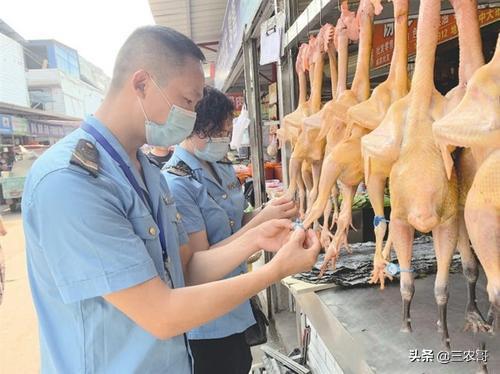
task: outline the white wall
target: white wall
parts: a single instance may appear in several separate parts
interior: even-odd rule
[[[50,111],[55,113],[66,114],[67,114],[64,96],[62,89],[58,87],[49,87],[48,90],[49,94],[51,97],[52,101],[45,104],[45,110]]]
[[[17,42],[0,33],[0,102],[4,102],[17,105],[29,107],[30,105],[26,79],[24,62],[23,47]]]
[[[102,101],[104,96],[101,92],[90,85],[80,80],[67,76],[63,74],[62,84],[61,86],[64,98],[66,109],[66,114],[74,117],[82,118],[89,114],[93,114],[96,110]]]
[[[28,83],[31,90],[42,89],[50,96],[50,100],[44,104],[46,110],[79,118],[84,118],[86,115],[94,113],[102,101],[104,96],[101,91],[82,81],[68,75],[57,69],[34,69],[28,71]]]

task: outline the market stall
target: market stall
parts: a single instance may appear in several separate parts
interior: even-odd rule
[[[488,220],[472,214],[485,196],[492,202],[499,186],[484,178],[483,196],[471,186],[476,172],[467,163],[474,158],[480,166],[485,160],[476,154],[485,147],[499,148],[496,130],[486,124],[498,121],[498,94],[483,90],[484,75],[493,74],[500,19],[499,2],[482,0],[472,2],[452,1],[363,1],[277,1],[247,28],[242,40],[245,101],[249,111],[250,155],[257,206],[272,193],[275,183],[265,171],[266,140],[279,138],[279,150],[268,149],[280,166],[286,192],[300,204],[302,225],[317,229],[326,253],[313,273],[283,282],[290,291],[290,305],[297,313],[297,345],[305,354],[305,362],[313,373],[350,372],[439,372],[462,373],[480,370],[500,370],[499,337],[491,334],[498,317],[498,253],[498,208]],[[429,240],[425,257],[431,266],[416,270],[419,240]],[[485,125],[480,143],[472,140],[465,126],[474,121]],[[273,73],[267,89],[259,77],[268,64],[259,65],[263,56],[270,58]],[[270,311],[282,309],[287,297],[275,288]],[[364,261],[342,268],[343,258],[365,253]],[[487,171],[477,177],[487,178],[498,163],[490,158]],[[477,112],[476,93],[480,91],[485,108]],[[337,268],[320,277],[319,270],[329,263]],[[273,49],[270,35],[277,32],[279,41]],[[263,116],[278,120],[269,129]],[[472,147],[472,151],[450,151],[456,147]],[[347,279],[356,279],[360,272],[362,280],[352,285]],[[485,272],[478,271],[476,255]],[[461,256],[450,257],[457,248]],[[228,90],[231,82],[219,86]],[[384,291],[378,289],[381,282],[385,283]],[[460,122],[464,115],[470,122]],[[413,126],[420,131],[406,131]]]

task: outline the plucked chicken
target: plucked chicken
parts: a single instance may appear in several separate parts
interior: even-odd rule
[[[470,148],[477,168],[472,184],[466,198],[465,209],[465,221],[470,240],[487,277],[487,289],[491,306],[488,316],[488,321],[494,330],[498,330],[500,307],[500,121],[500,38],[499,36],[493,59],[474,73],[467,86],[465,95],[458,106],[444,117],[433,125],[435,136],[443,151],[443,156],[448,164],[450,147],[458,146]],[[476,323],[476,328],[481,329],[481,324]]]
[[[358,184],[363,180],[363,165],[361,155],[360,139],[366,130],[355,125],[336,145],[325,158],[318,197],[304,223],[306,228],[323,213],[328,201],[332,187],[339,179],[342,184],[342,192],[343,200],[337,224],[337,229],[331,244],[327,249],[324,266],[331,260],[335,261],[341,246],[347,246],[347,235],[352,219],[352,203]],[[360,28],[359,51],[356,70],[351,89],[344,91],[337,101],[331,104],[334,109],[333,114],[345,122],[347,109],[359,103],[368,99],[370,91],[369,74],[374,9],[372,3],[368,0],[364,0],[360,2],[356,17]]]
[[[400,285],[403,302],[403,322],[402,331],[411,331],[410,307],[414,292],[414,279],[411,264],[413,240],[415,229],[426,234],[432,231],[437,262],[437,273],[435,283],[435,297],[439,310],[438,328],[442,333],[442,340],[446,347],[450,347],[446,315],[448,296],[448,286],[449,268],[457,242],[457,201],[458,197],[457,180],[455,173],[448,179],[440,151],[435,142],[432,131],[432,123],[439,118],[435,114],[442,114],[446,103],[445,99],[435,94],[434,79],[434,66],[440,20],[440,2],[433,0],[420,0],[419,21],[417,31],[417,51],[415,67],[410,95],[410,105],[407,113],[399,159],[392,168],[390,176],[391,204],[392,209],[390,224],[391,235],[398,259],[401,273]]]

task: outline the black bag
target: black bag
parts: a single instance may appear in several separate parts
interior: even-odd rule
[[[244,333],[246,342],[249,346],[254,346],[263,344],[267,342],[267,326],[269,326],[269,323],[266,317],[261,308],[260,301],[257,295],[250,299],[250,303],[255,320],[257,323],[247,328]]]

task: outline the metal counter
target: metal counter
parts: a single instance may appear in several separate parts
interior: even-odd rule
[[[297,311],[312,327],[322,346],[326,347],[326,355],[331,354],[335,362],[333,366],[326,364],[327,369],[313,371],[313,373],[375,373],[477,373],[481,367],[477,361],[440,363],[437,359],[438,352],[446,350],[441,344],[440,335],[436,330],[437,312],[433,289],[435,276],[431,275],[425,278],[415,280],[415,294],[412,304],[411,312],[413,333],[409,334],[400,332],[402,307],[398,281],[394,282],[381,292],[378,287],[364,288],[345,288],[336,286],[328,289],[315,292],[293,292]],[[494,336],[480,333],[475,336],[469,332],[463,332],[466,297],[466,284],[462,274],[450,274],[450,297],[448,305],[448,321],[451,343],[451,354],[455,351],[466,351],[480,349],[480,342],[485,342],[488,353],[488,373],[500,373],[500,331]],[[487,314],[488,306],[484,275],[482,273],[477,287],[478,306],[483,314]],[[433,362],[410,362],[410,350],[416,350],[421,354],[423,349],[432,350],[434,357]]]

